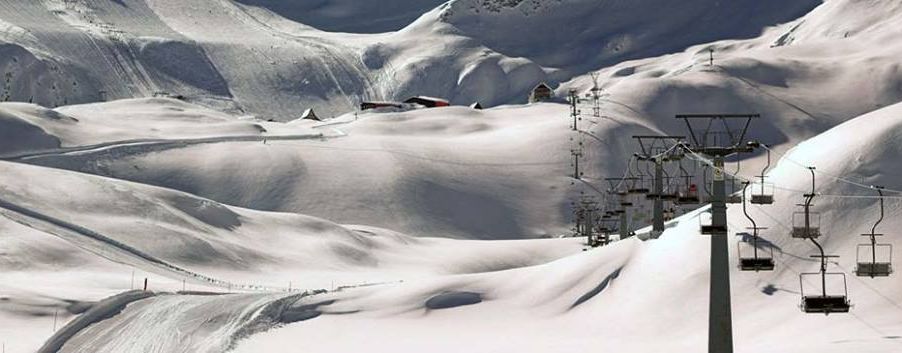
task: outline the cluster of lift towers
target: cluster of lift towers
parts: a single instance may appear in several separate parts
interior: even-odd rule
[[[772,271],[776,268],[772,244],[760,238],[760,232],[768,229],[759,225],[748,212],[749,205],[764,206],[773,204],[775,184],[765,181],[771,164],[771,151],[765,144],[747,139],[747,133],[752,121],[760,117],[756,114],[696,114],[675,116],[686,123],[690,139],[683,136],[634,136],[640,150],[631,157],[625,176],[605,179],[609,184],[603,203],[583,192],[573,204],[575,216],[574,236],[586,237],[588,246],[597,247],[609,244],[617,233],[621,240],[636,235],[631,229],[630,209],[643,199],[653,204],[650,239],[658,238],[665,229],[665,222],[674,216],[673,205],[695,207],[710,203],[710,223],[700,224],[700,232],[711,237],[709,310],[709,352],[728,353],[733,351],[727,204],[741,204],[743,213],[750,226],[747,231],[736,234],[743,237],[738,246],[739,267],[741,271]],[[817,196],[815,167],[808,167],[811,177],[811,187],[792,216],[790,237],[811,242],[819,253],[810,256],[820,263],[818,272],[800,274],[801,299],[800,306],[803,312],[827,314],[849,312],[850,306],[845,273],[828,271],[829,259],[837,256],[827,254],[818,240],[822,235],[820,227],[820,214],[812,211],[813,201]],[[855,276],[870,278],[885,277],[892,275],[892,244],[877,243],[877,228],[884,218],[884,188],[872,185],[879,201],[879,217],[869,233],[861,234],[870,241],[857,246]],[[759,175],[746,180],[725,171],[725,161],[742,153],[750,153],[763,148],[767,154],[767,163]],[[581,179],[578,162],[583,156],[583,143],[577,137],[578,145],[571,151],[574,158],[574,179]],[[701,171],[703,194],[694,182],[697,176],[687,170],[681,162],[686,159],[693,159],[696,165],[693,171]],[[578,98],[572,91],[570,97],[574,129],[578,133]],[[668,165],[676,165],[679,176],[668,172]],[[806,290],[806,283],[818,283],[815,290]],[[648,168],[644,174],[640,169],[639,163],[645,163]],[[597,88],[591,92],[598,107]],[[598,109],[594,109],[594,115],[599,116]],[[707,176],[709,171],[712,176],[710,182]]]

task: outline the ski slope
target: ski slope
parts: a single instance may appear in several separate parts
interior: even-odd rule
[[[354,289],[301,300],[309,311],[303,322],[269,326],[266,331],[241,340],[217,339],[218,335],[202,336],[220,342],[237,342],[236,352],[293,351],[292,345],[303,342],[306,350],[317,352],[373,350],[414,350],[495,352],[512,350],[536,352],[558,349],[577,352],[610,349],[645,352],[667,349],[679,352],[695,352],[705,345],[707,270],[708,239],[697,232],[702,209],[673,221],[659,240],[643,242],[632,239],[542,265],[489,273],[426,278],[396,284]],[[798,273],[812,270],[818,265],[806,257],[814,249],[806,241],[790,238],[785,225],[800,193],[783,190],[777,194],[776,205],[753,207],[752,215],[771,227],[761,235],[776,249],[776,272],[749,273],[732,270],[737,351],[806,352],[885,352],[897,350],[902,344],[895,333],[902,329],[899,282],[892,279],[849,278],[849,292],[855,307],[850,315],[805,315],[798,312]],[[799,146],[782,158],[769,177],[783,189],[804,189],[808,183],[806,170],[795,163],[817,165],[824,180],[818,190],[825,198],[866,193],[861,188],[830,177],[850,174],[898,154],[898,144],[878,145],[867,143],[843,146],[842,158],[837,158],[837,150],[821,147],[827,142],[853,135],[865,141],[897,142],[902,122],[899,118],[900,104],[853,120]],[[869,230],[875,212],[873,199],[853,199],[852,205],[846,202],[823,203],[816,209],[825,215],[822,226],[826,248],[841,256],[835,265],[849,272],[854,260],[854,245],[860,241],[856,235]],[[149,300],[84,333],[84,337],[103,336],[136,325],[137,312],[158,316],[167,312],[168,304]],[[892,189],[902,186],[891,174],[899,172],[892,168],[861,176],[866,182],[881,183]],[[730,207],[731,233],[744,232],[745,225],[738,208]],[[890,201],[892,211],[881,229],[898,228],[898,196]],[[210,330],[250,324],[252,319],[207,323]],[[112,351],[116,345],[98,344],[84,346],[96,351]],[[211,301],[201,297],[181,297],[195,306]],[[158,327],[170,333],[169,315]],[[229,299],[230,304],[246,300],[242,296]],[[321,340],[341,334],[342,340]],[[192,351],[173,347],[165,351]]]
[[[895,1],[739,1],[730,6],[708,1],[481,1],[356,3],[347,1],[188,0],[49,1],[0,3],[0,69],[6,74],[0,102],[0,341],[9,352],[253,352],[312,351],[487,352],[703,351],[706,345],[710,239],[698,230],[709,219],[707,206],[681,208],[660,239],[643,241],[649,229],[605,247],[585,251],[584,239],[570,238],[571,201],[581,193],[604,193],[604,178],[623,176],[636,145],[630,135],[687,134],[679,113],[761,113],[748,136],[770,146],[775,161],[767,180],[777,185],[774,206],[750,206],[749,213],[762,227],[762,251],[775,253],[775,272],[739,272],[739,249],[746,253],[749,223],[736,204],[728,209],[734,341],[737,352],[893,352],[902,350],[902,283],[895,277],[870,279],[855,277],[856,247],[878,218],[878,201],[870,184],[888,187],[882,241],[897,245],[902,195],[902,74],[898,66],[900,4]],[[808,315],[799,312],[800,284],[807,292],[819,285],[798,275],[818,270],[813,243],[789,237],[792,214],[812,183],[806,166],[817,166],[815,210],[822,215],[820,241],[832,258],[828,269],[847,274],[850,314]],[[542,80],[554,84],[559,98],[573,88],[583,96],[594,86],[588,72],[599,73],[601,117],[592,116],[592,101],[584,98],[578,132],[570,130],[569,107],[559,101],[524,105],[527,91]],[[490,109],[476,110],[462,106],[402,111],[352,112],[361,99],[402,99],[417,93],[444,97],[459,105],[480,101]],[[763,151],[743,157],[738,173],[749,179],[763,167]],[[574,181],[570,150],[583,141],[582,181]],[[311,106],[327,122],[293,120]],[[633,228],[647,224],[647,205],[638,208]]]

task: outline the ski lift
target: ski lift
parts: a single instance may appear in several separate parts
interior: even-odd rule
[[[743,213],[747,219],[751,222],[752,227],[746,229],[752,230],[752,257],[743,257],[741,249],[742,248],[742,244],[738,247],[740,262],[740,269],[743,271],[771,271],[775,268],[773,257],[773,249],[769,247],[767,256],[759,255],[760,250],[758,245],[759,239],[759,231],[767,229],[768,228],[759,227],[752,217],[748,214],[745,199],[745,193],[743,190],[743,200],[742,204],[743,208]],[[744,189],[748,187],[750,183],[746,182],[744,184]]]
[[[893,248],[891,244],[859,244],[857,254],[857,265],[855,271],[856,275],[860,277],[888,277],[893,273],[892,262],[892,256]],[[879,258],[884,261],[878,261]],[[864,235],[870,236],[869,233]]]
[[[822,313],[826,315],[833,313],[846,313],[850,311],[851,306],[848,296],[848,290],[845,273],[831,273],[826,272],[826,259],[838,257],[839,256],[819,255],[812,255],[812,258],[821,258],[821,272],[807,273],[800,274],[801,302],[801,309],[806,313]],[[806,291],[805,278],[819,278],[821,286],[820,290],[810,290]]]
[[[887,277],[893,272],[892,265],[892,258],[893,248],[891,244],[878,244],[876,240],[876,236],[883,236],[883,234],[876,233],[876,228],[884,220],[884,206],[883,187],[878,186],[874,186],[880,197],[879,201],[880,207],[880,216],[872,228],[870,233],[861,235],[869,237],[870,243],[858,245],[857,249],[856,260],[857,265],[855,271],[856,275],[860,277]],[[864,260],[869,259],[870,261]]]
[[[678,165],[684,181],[683,187],[684,187],[683,191],[679,195],[675,203],[680,204],[684,204],[688,205],[693,204],[699,204],[700,202],[697,186],[692,182],[692,176],[688,172],[683,166],[681,160]]]
[[[751,244],[746,241],[740,241],[740,246],[738,251],[740,259],[740,263],[739,266],[741,271],[753,271],[757,272],[762,271],[773,271],[775,267],[775,263],[773,259],[773,249],[769,247],[763,249],[758,247],[758,236],[753,235]],[[743,245],[749,246],[751,247],[752,257],[744,256],[742,249]],[[748,229],[754,232],[767,229],[768,228],[757,228],[757,230],[750,227]]]
[[[632,180],[631,186],[628,190],[628,193],[635,194],[648,194],[650,191],[647,184],[647,181],[644,174],[642,174],[638,166],[639,158],[638,156],[634,156],[633,160],[628,166],[628,169],[630,176],[636,178]],[[636,174],[633,174],[633,161],[635,164]]]
[[[812,232],[813,228],[811,223],[810,210],[812,200],[816,196],[815,189],[815,167],[808,167],[812,180],[811,193],[804,195],[806,199],[804,206],[804,226],[803,230],[805,237],[817,247],[819,254],[810,257],[820,259],[820,271],[816,273],[801,273],[800,278],[800,286],[802,295],[801,308],[806,313],[823,313],[827,316],[831,313],[844,313],[849,311],[851,306],[848,299],[848,290],[845,273],[827,273],[827,259],[839,257],[834,255],[826,255],[822,246],[817,242],[816,237]],[[806,295],[804,281],[806,277],[810,277],[820,276],[821,287],[819,293]],[[794,220],[793,227],[793,236],[795,237],[797,226]],[[830,281],[834,286],[828,289],[828,278],[834,279]],[[838,288],[837,283],[842,283],[841,295]],[[819,236],[819,228],[816,228]],[[841,282],[836,280],[841,278]]]
[[[707,178],[707,173],[710,166],[706,164],[705,165],[702,171],[703,182],[702,184],[704,188],[705,194],[706,195],[704,200],[701,200],[705,203],[709,203],[713,196],[712,193],[710,189],[710,185]]]
[[[676,178],[670,176],[666,169],[662,171],[664,175],[663,181],[664,187],[660,196],[660,198],[665,201],[677,201],[680,195],[676,187],[673,186],[674,182],[672,181]]]
[[[792,227],[791,236],[794,238],[803,238],[814,239],[820,237],[820,214],[815,212],[811,212],[812,202],[816,195],[815,188],[815,178],[814,167],[808,167],[811,174],[811,192],[804,195],[805,202],[798,205],[804,208],[802,212],[794,212],[792,216]]]
[[[794,238],[817,238],[821,236],[820,227],[820,214],[816,212],[812,212],[794,212],[792,218],[792,231],[791,236]]]
[[[771,164],[771,152],[768,147],[756,141],[750,141],[747,146],[754,148],[765,146],[767,157],[767,163],[759,176],[760,182],[752,188],[751,204],[769,205],[774,203],[774,184],[765,182],[766,173]]]
[[[774,191],[775,186],[771,183],[764,182],[764,177],[760,175],[761,181],[753,186],[752,187],[752,193],[750,202],[753,204],[762,205],[770,205],[774,203]]]
[[[704,235],[724,234],[728,232],[727,226],[719,226],[711,224],[704,224],[704,217],[698,217],[699,221],[700,229],[700,233]]]
[[[628,190],[630,181],[636,178],[632,177],[626,177],[623,176],[619,177],[613,177],[604,179],[609,183],[610,188],[608,189],[608,193],[613,195],[617,195],[623,197],[629,194]]]
[[[646,173],[650,177],[648,182],[650,186],[656,183],[656,181],[654,177],[655,173],[650,170],[650,165],[656,162],[647,160],[645,161],[649,162],[645,164]],[[662,195],[657,194],[656,190],[654,191],[649,189],[645,194],[645,198],[648,200],[653,200],[658,198]]]
[[[737,182],[739,179],[738,175],[741,169],[741,162],[737,159],[735,172],[732,175],[728,175],[728,179],[730,188],[730,192],[727,193],[725,197],[725,203],[730,204],[738,204],[743,202],[743,199],[741,195],[739,195],[741,182]]]
[[[676,214],[676,212],[674,208],[669,208],[664,210],[663,215],[663,220],[666,221],[670,221],[674,219]]]

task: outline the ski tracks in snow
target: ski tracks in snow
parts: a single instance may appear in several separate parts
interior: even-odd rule
[[[270,136],[256,135],[243,135],[185,139],[139,139],[115,141],[97,144],[40,151],[33,151],[4,156],[0,156],[2,160],[26,162],[31,159],[70,155],[79,155],[83,154],[121,152],[125,154],[134,154],[156,152],[172,149],[181,148],[193,145],[233,142],[289,141],[294,140],[303,140],[327,138],[323,133],[317,134],[285,135]]]

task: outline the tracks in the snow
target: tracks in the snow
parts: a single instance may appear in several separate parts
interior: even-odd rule
[[[193,145],[209,144],[231,142],[252,142],[275,141],[305,140],[327,138],[323,133],[318,134],[286,135],[267,136],[259,135],[247,135],[225,136],[185,139],[137,139],[108,142],[97,144],[40,151],[32,151],[8,155],[0,155],[1,160],[26,162],[31,159],[45,157],[84,154],[103,152],[115,152],[119,150],[127,150],[136,149],[150,151],[158,151],[185,147]]]

